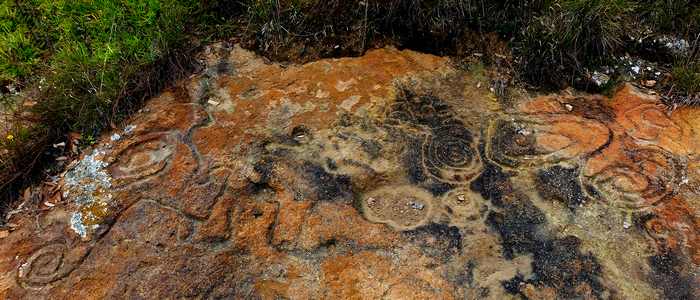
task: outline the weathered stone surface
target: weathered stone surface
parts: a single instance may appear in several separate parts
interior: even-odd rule
[[[446,58],[392,49],[372,50],[362,57],[327,60],[301,65],[274,65],[236,46],[217,44],[201,55],[209,68],[152,99],[115,138],[110,134],[65,172],[61,183],[66,202],[12,219],[18,228],[0,241],[0,298],[120,298],[461,299],[554,298],[608,299],[698,298],[700,254],[700,109],[682,108],[669,115],[656,100],[631,86],[622,86],[614,97],[553,95],[514,100],[514,106],[503,107],[473,73],[452,66]]]

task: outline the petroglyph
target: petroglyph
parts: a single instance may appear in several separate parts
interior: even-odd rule
[[[604,96],[559,94],[535,97],[523,96],[501,104],[488,89],[471,88],[483,83],[470,72],[453,66],[447,58],[388,48],[371,50],[361,57],[326,60],[300,65],[270,63],[239,47],[223,43],[212,46],[202,53],[206,70],[165,90],[129,120],[124,130],[107,134],[66,172],[59,185],[66,200],[50,207],[38,206],[30,214],[13,216],[17,228],[0,242],[0,298],[212,298],[313,299],[332,298],[515,299],[639,299],[697,295],[700,240],[696,198],[700,185],[697,167],[700,155],[700,109],[680,108],[670,116],[657,109],[658,99],[644,95],[631,85],[621,87],[610,100]]]

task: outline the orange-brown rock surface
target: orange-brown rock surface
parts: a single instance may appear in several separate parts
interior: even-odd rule
[[[104,136],[96,146],[69,167],[58,182],[64,200],[59,203],[27,203],[32,210],[12,217],[17,229],[0,240],[0,299],[182,298],[387,299],[698,299],[700,280],[700,109],[683,108],[669,114],[657,99],[632,86],[622,86],[613,97],[556,95],[516,99],[510,105],[496,100],[479,74],[453,66],[447,58],[388,48],[370,51],[362,57],[324,60],[302,65],[274,65],[237,46],[216,44],[202,54],[207,69],[154,98],[120,130]]]

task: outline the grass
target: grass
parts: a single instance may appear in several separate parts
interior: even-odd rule
[[[700,2],[687,0],[529,0],[525,1],[503,0],[494,1],[472,0],[390,0],[382,1],[360,0],[259,0],[246,2],[248,28],[256,35],[248,46],[273,59],[303,61],[326,57],[357,55],[372,47],[390,44],[437,54],[459,56],[469,51],[486,53],[486,57],[498,50],[490,47],[499,43],[486,43],[490,33],[509,43],[517,59],[515,63],[519,78],[535,87],[554,89],[576,84],[575,79],[583,77],[600,66],[610,64],[613,57],[631,52],[630,41],[632,35],[656,35],[670,33],[687,40],[700,32]]]
[[[658,32],[675,33],[685,37],[691,37],[699,32],[700,28],[700,5],[694,0],[645,0],[640,2],[641,9],[639,10],[646,22]]]
[[[358,55],[368,48],[386,43],[439,54],[456,54],[455,49],[463,48],[461,44],[476,42],[467,36],[475,31],[497,33],[505,37],[511,35],[520,27],[550,4],[551,0],[511,0],[493,1],[471,0],[387,0],[383,1],[359,0],[258,0],[246,2],[248,28],[256,34],[250,46],[270,57],[286,60],[305,60],[342,55]]]
[[[29,170],[36,170],[50,144],[62,140],[68,132],[78,132],[86,136],[98,136],[100,131],[116,122],[145,99],[161,90],[163,86],[188,73],[193,65],[192,54],[201,45],[216,39],[239,37],[243,45],[276,60],[306,61],[326,57],[359,55],[370,48],[389,44],[442,55],[463,56],[476,52],[482,53],[485,62],[513,67],[521,80],[535,87],[558,88],[575,83],[574,79],[608,62],[613,57],[627,52],[630,32],[639,31],[655,34],[671,34],[692,41],[700,32],[700,2],[691,0],[300,0],[0,0],[0,102],[12,121],[0,128],[0,190],[6,191],[21,185]],[[676,89],[689,95],[697,92],[697,54],[671,60],[678,62],[673,74]],[[30,98],[33,105],[26,106],[12,90],[23,90],[22,98]]]
[[[525,27],[516,43],[516,48],[522,60],[520,67],[520,73],[526,81],[536,85],[546,85],[558,87],[562,87],[573,82],[575,77],[580,76],[586,68],[593,68],[606,62],[609,58],[620,50],[627,31],[627,25],[635,8],[635,3],[627,0],[564,0],[551,7],[548,11],[537,17]]]
[[[673,68],[671,73],[673,78],[674,88],[682,94],[691,98],[700,98],[700,62],[695,61],[691,63],[679,63]]]
[[[148,96],[158,92],[165,84],[185,74],[193,64],[191,55],[201,41],[215,37],[220,26],[240,10],[238,3],[223,1],[203,2],[191,0],[57,0],[1,0],[0,5],[0,77],[3,87],[11,86],[25,89],[34,99],[35,105],[26,108],[9,90],[2,94],[5,114],[11,114],[11,126],[5,129],[0,147],[0,188],[5,189],[7,184],[24,175],[39,161],[48,144],[62,138],[67,131],[96,136],[101,130],[117,121],[127,111]]]

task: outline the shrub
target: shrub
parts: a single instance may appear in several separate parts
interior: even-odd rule
[[[677,64],[672,70],[671,74],[672,74],[674,89],[678,93],[687,97],[696,98],[700,96],[700,62],[697,61],[693,62]]]
[[[686,38],[692,38],[700,32],[700,2],[693,0],[639,0],[640,12],[645,22],[657,32],[674,33]]]
[[[17,83],[30,74],[40,60],[40,56],[43,52],[40,42],[36,35],[32,34],[34,25],[30,14],[27,13],[28,7],[25,5],[16,4],[14,1],[4,0],[0,4],[0,82],[4,83],[3,86],[7,83],[13,82]]]
[[[555,87],[560,87],[572,83],[575,77],[582,74],[585,68],[593,68],[605,62],[621,48],[629,17],[636,7],[633,2],[626,0],[564,0],[550,7],[548,12],[536,18],[524,28],[515,45],[517,54],[521,56],[520,72],[526,81],[536,85],[544,84]]]
[[[440,54],[455,54],[455,50],[465,34],[473,31],[486,32],[497,32],[506,38],[510,37],[516,28],[528,23],[530,19],[550,4],[554,0],[529,0],[523,1],[507,0],[493,1],[471,0],[391,0],[381,1],[359,0],[247,0],[245,5],[247,6],[249,27],[255,34],[255,43],[251,46],[276,59],[301,58],[305,60],[321,57],[344,55],[356,55],[375,44],[388,41],[399,46]]]

